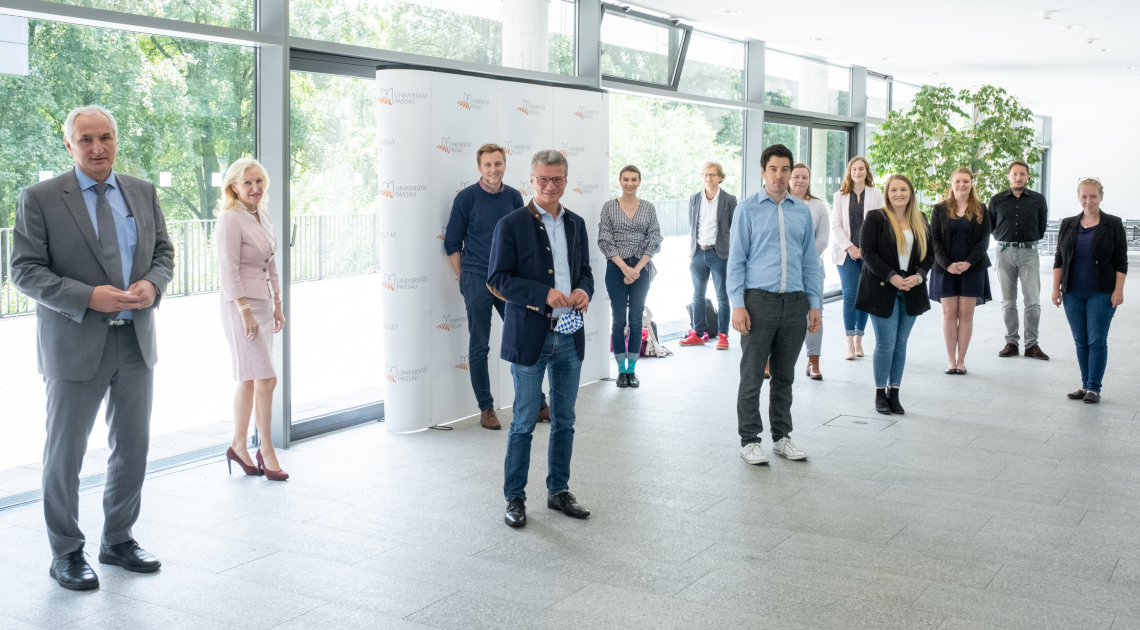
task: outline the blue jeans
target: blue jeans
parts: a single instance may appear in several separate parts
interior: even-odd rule
[[[863,336],[866,325],[868,314],[855,308],[856,297],[860,274],[863,264],[863,259],[853,260],[848,255],[843,264],[837,266],[840,277],[843,296],[843,318],[847,336]]]
[[[515,396],[505,462],[504,496],[508,501],[513,498],[526,499],[525,491],[529,470],[532,436],[542,395],[541,389],[544,373],[549,372],[551,429],[549,439],[547,489],[550,494],[567,491],[573,445],[576,400],[582,363],[578,356],[573,336],[551,331],[547,335],[541,354],[534,366],[511,365],[514,382]]]
[[[1091,391],[1100,392],[1107,362],[1107,336],[1116,308],[1111,305],[1111,294],[1106,293],[1088,294],[1063,293],[1063,302],[1065,313],[1075,341],[1077,358],[1081,373],[1082,388]]]
[[[651,281],[647,273],[643,272],[633,284],[625,284],[623,271],[612,260],[608,260],[605,281],[611,304],[612,318],[611,341],[616,361],[622,361],[629,354],[631,360],[637,360],[640,354],[645,304]],[[628,343],[625,331],[627,320],[629,328]]]
[[[718,332],[727,333],[731,326],[731,310],[727,289],[727,260],[721,259],[713,249],[705,250],[698,248],[689,264],[694,288],[692,329],[702,336],[707,330],[705,299],[708,280],[711,272],[718,305]]]
[[[873,358],[873,370],[876,388],[899,387],[905,366],[907,342],[917,317],[906,314],[905,293],[899,289],[892,315],[888,317],[870,316],[876,337]]]

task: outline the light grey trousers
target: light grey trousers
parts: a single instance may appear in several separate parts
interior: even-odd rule
[[[102,543],[110,546],[132,539],[131,530],[140,512],[142,486],[146,470],[153,391],[153,370],[147,367],[139,347],[133,325],[110,328],[99,368],[94,377],[87,381],[68,381],[45,377],[47,396],[47,436],[44,454],[42,483],[46,524],[53,557],[60,557],[84,547],[85,539],[79,527],[79,476],[91,432],[102,401],[107,398],[106,416],[111,453],[108,463],[103,500],[105,519]]]
[[[1002,312],[1007,333],[1005,337],[1006,342],[1017,345],[1020,339],[1017,300],[1018,283],[1020,282],[1024,303],[1024,347],[1028,348],[1037,344],[1041,309],[1040,300],[1041,283],[1039,251],[1035,248],[1005,248],[999,243],[997,254],[997,271],[1002,293]]]

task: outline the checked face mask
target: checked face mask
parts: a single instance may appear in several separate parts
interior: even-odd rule
[[[583,327],[584,323],[582,314],[578,311],[572,311],[561,316],[555,328],[556,332],[564,334],[572,334]]]

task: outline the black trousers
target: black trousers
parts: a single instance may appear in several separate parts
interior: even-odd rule
[[[792,430],[791,404],[796,362],[806,336],[806,319],[809,309],[808,297],[804,292],[775,293],[757,289],[747,289],[744,293],[745,306],[752,324],[749,334],[741,336],[742,355],[737,405],[738,425],[742,445],[760,442],[763,426],[760,410],[760,396],[764,380],[764,367],[769,364],[771,379],[769,399],[769,412],[772,440],[777,441],[789,435]]]

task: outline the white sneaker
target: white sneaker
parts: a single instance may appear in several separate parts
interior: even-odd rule
[[[742,447],[740,455],[748,464],[757,465],[763,465],[769,463],[759,443],[750,443]]]
[[[806,453],[795,445],[790,438],[786,437],[774,443],[773,452],[789,460],[802,460],[808,457]]]

